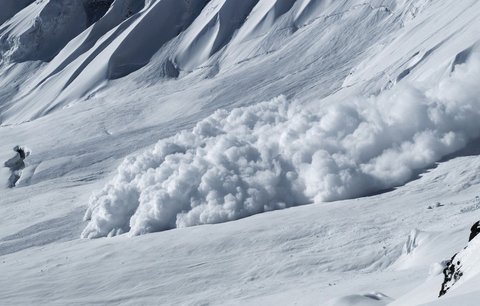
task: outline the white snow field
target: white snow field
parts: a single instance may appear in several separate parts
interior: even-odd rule
[[[0,0],[0,305],[406,305],[477,305],[480,298],[479,236],[468,242],[471,225],[480,219],[480,1],[473,0]],[[449,284],[449,291],[439,299],[445,264],[458,251],[460,278]]]

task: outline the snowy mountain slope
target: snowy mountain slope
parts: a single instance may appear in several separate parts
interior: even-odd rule
[[[477,149],[462,157],[456,152],[477,137],[479,6],[478,1],[325,1],[321,0],[195,1],[113,1],[108,11],[94,1],[77,2],[45,0],[17,6],[2,1],[8,15],[0,28],[0,119],[0,161],[12,160],[16,144],[31,150],[15,188],[5,188],[12,173],[9,167],[0,168],[0,248],[2,277],[0,295],[8,304],[94,303],[159,304],[326,304],[351,304],[356,301],[402,302],[402,295],[425,281],[431,263],[443,261],[465,246],[466,229],[477,219]],[[91,225],[82,221],[91,194],[113,185],[115,170],[126,156],[150,156],[159,166],[153,143],[173,135],[177,139],[221,107],[234,112],[217,115],[226,137],[211,137],[215,133],[212,116],[195,128],[211,142],[204,151],[228,153],[225,140],[233,141],[230,167],[247,170],[242,175],[251,176],[258,191],[250,212],[217,218],[216,212],[179,218],[189,225],[231,220],[272,209],[264,204],[265,194],[274,209],[313,202],[317,204],[258,215],[229,223],[188,228],[130,238],[124,236],[93,241],[77,239],[86,227],[103,237],[112,231],[111,214],[120,216],[122,232],[129,231],[131,212],[125,213],[114,204]],[[293,133],[284,142],[291,145],[286,160],[302,167],[294,171],[303,180],[293,191],[268,179],[268,172],[289,170],[268,158],[250,168],[241,166],[241,156],[248,156],[238,143],[253,143],[247,136],[259,136],[259,146],[273,154],[285,126]],[[356,197],[402,184],[452,151],[453,157],[420,179],[383,195],[326,204],[321,201]],[[159,230],[157,205],[145,200],[137,233]],[[148,197],[158,196],[155,190],[167,181],[137,171],[128,161],[123,164],[140,177]],[[211,198],[223,200],[231,192],[212,181],[204,185]],[[412,294],[414,303],[432,302],[436,278],[426,282],[427,293]],[[404,243],[414,228],[420,233],[416,250],[402,253]],[[174,172],[190,168],[190,160],[182,157],[163,165]],[[200,158],[203,144],[192,147],[198,162],[215,171],[217,163]],[[283,94],[287,99],[265,113],[263,102]],[[167,193],[186,190],[174,174]],[[375,183],[358,174],[365,170],[362,165],[374,166],[365,172],[378,174]],[[175,227],[178,212],[174,210],[166,228]],[[328,163],[318,151],[328,151],[335,163]],[[386,133],[375,134],[371,129],[379,124]],[[244,133],[257,121],[253,134]],[[340,196],[323,198],[327,191]],[[348,181],[353,176],[363,187]],[[246,204],[241,197],[236,207]],[[435,207],[437,201],[448,205]]]
[[[445,162],[421,178],[393,192],[373,197],[319,205],[311,205],[267,213],[233,222],[181,229],[131,238],[125,236],[95,240],[75,240],[50,244],[13,253],[2,256],[2,280],[15,279],[15,285],[2,283],[0,294],[11,304],[27,303],[32,297],[41,305],[53,300],[69,303],[91,304],[100,303],[190,305],[209,303],[214,305],[233,304],[247,305],[276,304],[323,305],[329,300],[345,295],[380,292],[394,299],[421,283],[428,277],[431,264],[442,261],[462,248],[467,242],[469,226],[478,215],[478,183],[471,186],[480,166],[478,156],[464,156]],[[431,233],[429,239],[420,242],[407,253],[402,251],[409,238],[410,231],[415,228]],[[25,236],[5,237],[3,244],[25,243]],[[396,267],[396,261],[406,262],[411,256],[414,268]],[[433,287],[437,295],[441,284],[439,279]],[[443,206],[427,209],[439,201]],[[464,176],[463,182],[457,179],[462,172]],[[41,232],[30,235],[42,237]]]
[[[242,72],[258,74],[257,67],[264,67],[259,79],[268,79],[269,70],[278,68],[278,60],[292,62],[297,50],[309,50],[302,68],[295,65],[285,65],[284,71],[278,71],[279,76],[301,72],[311,77],[326,73],[325,67],[320,71],[315,72],[319,61],[328,61],[332,68],[340,69],[379,39],[400,26],[406,12],[412,10],[407,3],[400,4],[395,1],[375,1],[366,4],[360,1],[335,2],[329,5],[322,1],[296,1],[293,5],[271,0],[255,1],[212,1],[205,5],[204,0],[191,2],[177,1],[149,1],[140,12],[123,21],[126,12],[113,8],[128,5],[121,1],[114,1],[111,10],[92,27],[74,40],[59,54],[59,58],[48,64],[41,76],[26,84],[25,92],[30,92],[32,88],[37,88],[27,96],[19,95],[3,113],[3,121],[12,123],[32,119],[49,112],[52,108],[64,106],[69,101],[80,99],[106,81],[126,74],[145,65],[156,51],[156,59],[151,63],[154,75],[148,77],[152,83],[167,77],[175,77],[180,71],[203,67],[198,73],[214,75],[227,68],[260,57],[265,64],[251,63],[245,65],[248,71]],[[14,18],[6,25],[8,30],[3,36],[8,40],[19,40],[17,32],[25,31],[31,35],[45,35],[41,27],[30,29],[26,26],[12,28],[11,24],[18,24]],[[25,12],[34,20],[38,20],[40,12],[46,15],[51,13],[38,4],[29,6]],[[231,12],[240,13],[239,21],[216,29],[214,19],[229,20]],[[197,17],[191,25],[188,16],[169,16],[173,10],[192,12],[192,17]],[[66,29],[72,34],[78,31],[67,24],[81,26],[66,17]],[[53,37],[45,37],[40,40],[45,45],[56,45]],[[98,41],[98,37],[118,22],[118,27]],[[97,36],[87,34],[99,28],[104,28]],[[340,46],[349,52],[330,52]],[[299,92],[303,89],[296,84],[291,90]],[[266,21],[268,14],[267,8],[274,19]],[[145,83],[146,73],[142,72],[140,78]],[[128,12],[135,12],[139,8],[129,8]],[[107,22],[106,18],[115,19],[115,23]],[[167,22],[165,16],[176,18]],[[262,26],[270,31],[262,33]],[[80,5],[77,9],[81,14],[83,9]],[[357,37],[356,41],[348,40],[353,36]],[[164,29],[174,31],[169,35]],[[288,47],[284,47],[284,42],[290,42]],[[232,35],[238,27],[238,35]],[[181,34],[172,40],[176,32]],[[359,24],[358,18],[366,19]],[[82,43],[87,36],[88,44]],[[241,19],[248,16],[243,24]],[[17,16],[23,21],[25,16]],[[329,74],[337,74],[333,69]],[[46,101],[38,102],[38,97]],[[242,85],[248,87],[255,83]],[[21,108],[22,117],[18,114]],[[281,93],[277,86],[277,94]],[[145,36],[148,32],[152,37]]]

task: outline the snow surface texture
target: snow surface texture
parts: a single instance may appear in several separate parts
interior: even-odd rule
[[[162,140],[151,150],[138,156],[127,158],[119,168],[116,177],[99,193],[92,196],[85,219],[91,220],[81,236],[92,238],[128,232],[133,235],[201,224],[225,222],[262,212],[313,202],[330,201],[363,196],[400,185],[411,179],[415,172],[431,165],[442,157],[463,148],[468,142],[480,136],[477,123],[480,119],[480,54],[475,53],[467,63],[459,65],[435,87],[423,90],[410,85],[399,86],[376,97],[345,102],[325,110],[313,112],[289,103],[283,98],[231,111],[219,111],[197,124],[193,130],[182,132],[170,138]]]

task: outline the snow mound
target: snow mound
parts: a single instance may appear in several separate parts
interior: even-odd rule
[[[307,110],[282,98],[230,111],[220,110],[197,124],[193,131],[183,131],[172,137],[159,141],[155,147],[140,155],[127,158],[119,168],[116,176],[101,192],[92,196],[85,218],[90,221],[81,236],[92,238],[128,232],[133,235],[201,224],[224,222],[271,210],[313,202],[331,201],[367,195],[403,184],[420,170],[431,165],[442,157],[461,149],[471,140],[480,136],[478,125],[480,118],[480,89],[478,85],[480,73],[480,57],[476,52],[467,63],[459,65],[453,73],[447,74],[439,84],[425,89],[400,84],[376,97],[355,99],[321,110]]]
[[[393,299],[381,293],[377,292],[367,293],[369,294],[357,295],[351,295],[340,298],[330,302],[329,305],[332,306],[353,306],[351,305],[362,306],[387,305],[394,300]]]

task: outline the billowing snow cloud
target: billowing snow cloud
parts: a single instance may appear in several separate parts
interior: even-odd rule
[[[127,232],[133,235],[201,224],[225,222],[268,211],[307,203],[337,200],[365,195],[402,184],[410,179],[415,171],[428,166],[446,155],[462,148],[471,140],[480,136],[480,56],[474,55],[467,64],[458,65],[453,73],[431,88],[423,90],[407,84],[400,84],[376,97],[354,99],[320,111],[307,110],[281,97],[271,101],[230,111],[221,110],[197,124],[193,131],[183,131],[172,137],[159,141],[154,148],[137,156],[129,157],[121,164],[115,177],[99,193],[92,196],[85,217],[89,222],[81,237],[91,238],[116,235]]]

